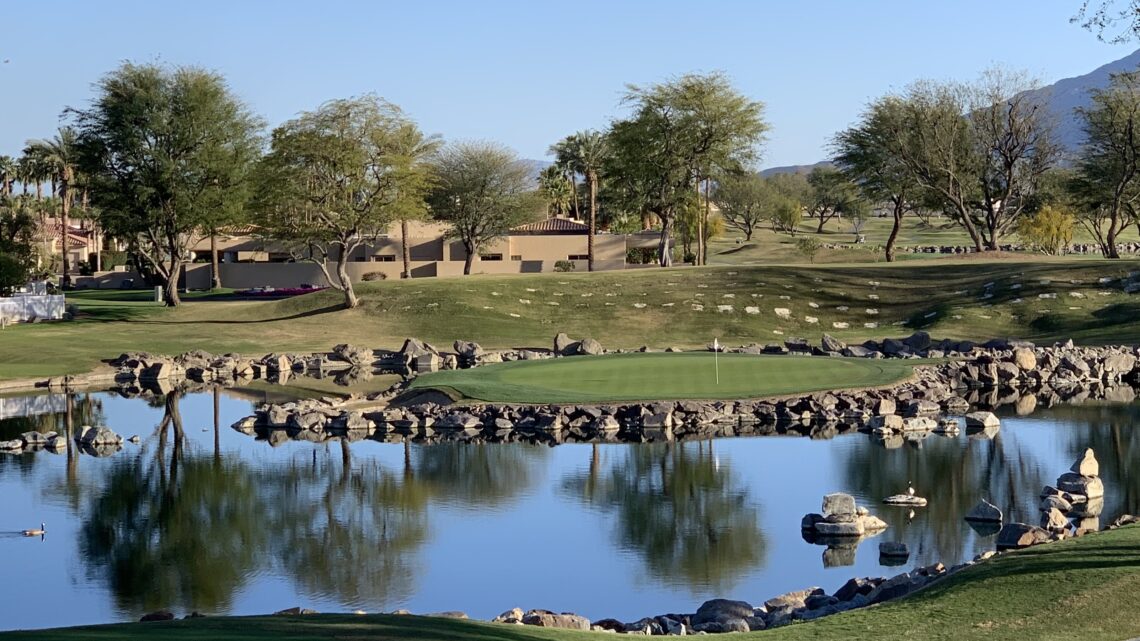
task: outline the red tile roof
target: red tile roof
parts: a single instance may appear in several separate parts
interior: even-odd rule
[[[589,227],[586,223],[564,218],[549,218],[541,221],[520,225],[512,228],[511,232],[540,233],[588,233]]]

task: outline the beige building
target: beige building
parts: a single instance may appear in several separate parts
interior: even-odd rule
[[[587,252],[588,226],[580,221],[563,218],[552,218],[519,226],[484,247],[472,267],[472,274],[505,274],[554,272],[556,264],[565,261],[573,264],[575,272],[588,269]],[[222,281],[226,287],[241,289],[257,287],[291,288],[305,285],[324,286],[328,284],[319,266],[307,261],[295,261],[287,247],[263,235],[253,226],[226,229],[215,238]],[[433,222],[411,222],[409,226],[408,242],[412,277],[449,276],[462,275],[467,254],[461,242],[446,237],[447,225]],[[350,257],[348,272],[355,281],[380,278],[399,279],[403,270],[402,245],[399,226],[394,224],[377,242],[360,247]],[[628,250],[632,248],[655,248],[659,239],[656,231],[628,235],[603,233],[595,235],[595,270],[626,269]],[[184,286],[191,289],[204,289],[210,286],[210,241],[207,237],[193,247],[195,262],[186,267]],[[126,278],[138,278],[133,273],[121,272],[96,275],[88,284],[92,287],[119,287]]]

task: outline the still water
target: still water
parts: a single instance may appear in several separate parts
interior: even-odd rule
[[[726,597],[758,602],[785,591],[817,585],[832,591],[852,576],[886,576],[938,561],[951,565],[993,547],[993,536],[974,532],[961,517],[979,498],[989,498],[1013,520],[1037,521],[1037,495],[1088,446],[1097,452],[1107,493],[1102,524],[1125,512],[1140,513],[1140,472],[1129,469],[1140,445],[1133,429],[1140,405],[1085,405],[1047,409],[1028,417],[1006,417],[996,439],[930,436],[917,446],[886,449],[861,433],[821,441],[797,437],[758,437],[647,445],[412,444],[287,442],[275,448],[228,428],[262,399],[226,392],[185,395],[168,404],[95,393],[70,400],[73,425],[106,425],[123,435],[142,439],[106,459],[71,452],[0,455],[0,628],[13,629],[131,620],[156,609],[214,614],[263,613],[298,605],[322,611],[459,610],[484,619],[516,606],[630,620],[666,612],[691,612],[707,598]],[[800,517],[819,508],[823,494],[848,491],[891,525],[853,551],[829,550],[802,540]],[[62,396],[0,401],[0,441],[30,430],[63,430],[70,403]],[[880,505],[881,498],[905,490],[909,481],[931,504],[914,512]],[[877,548],[881,541],[904,541],[913,552],[907,565],[881,566]],[[19,537],[17,530],[48,525],[44,539]],[[164,417],[173,407],[180,416],[182,438]]]

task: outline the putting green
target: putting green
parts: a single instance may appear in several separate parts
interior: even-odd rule
[[[472,369],[437,372],[420,376],[411,385],[411,389],[438,389],[452,392],[465,398],[489,402],[531,403],[572,403],[690,399],[729,399],[754,398],[826,390],[880,386],[901,380],[911,375],[914,363],[905,361],[765,355],[721,354],[715,358],[712,352],[646,353],[552,359],[488,365]]]

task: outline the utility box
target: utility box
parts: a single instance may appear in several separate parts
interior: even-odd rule
[[[154,286],[154,303],[163,303],[163,286]]]

